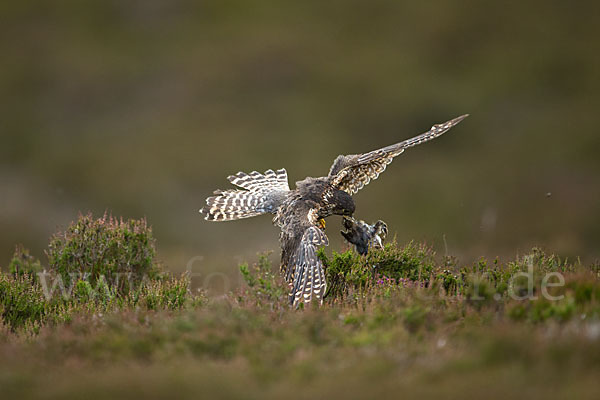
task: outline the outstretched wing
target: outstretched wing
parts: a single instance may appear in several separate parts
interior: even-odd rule
[[[338,156],[331,167],[328,177],[333,187],[346,192],[352,195],[379,176],[393,160],[397,156],[403,153],[405,149],[415,146],[440,136],[459,123],[468,116],[468,113],[441,124],[433,125],[430,130],[422,134],[407,140],[376,150],[367,153],[355,155]]]
[[[304,230],[299,244],[291,260],[294,266],[293,283],[292,281],[289,297],[291,304],[296,305],[301,302],[309,304],[312,300],[322,303],[326,288],[326,284],[323,264],[316,254],[319,247],[328,245],[328,239],[324,232],[319,228],[315,226],[311,226]]]
[[[294,306],[300,303],[308,303],[315,301],[322,303],[326,288],[325,276],[323,265],[317,254],[319,246],[328,246],[328,238],[321,228],[317,226],[317,205],[308,203],[304,201],[297,201],[289,203],[277,221],[282,230],[281,236],[282,256],[281,267],[284,273],[286,280],[290,285],[289,301]]]

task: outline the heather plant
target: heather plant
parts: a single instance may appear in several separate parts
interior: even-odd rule
[[[201,292],[195,295],[191,294],[189,288],[189,280],[185,275],[179,278],[165,277],[159,280],[147,280],[125,294],[121,294],[101,278],[93,286],[88,280],[78,279],[67,294],[59,290],[51,292],[29,274],[16,275],[0,272],[0,318],[4,325],[15,331],[25,330],[35,333],[44,325],[61,323],[71,320],[74,315],[83,314],[91,314],[133,309],[148,310],[180,310],[187,307],[194,308],[205,305],[205,298]]]
[[[382,249],[371,249],[368,255],[362,256],[353,251],[347,251],[343,253],[333,252],[332,256],[328,257],[322,248],[318,254],[325,267],[328,286],[327,297],[331,299],[352,297],[356,298],[369,287],[374,286],[388,285],[391,283],[403,285],[418,282],[426,287],[435,269],[435,254],[431,248],[423,244],[416,244],[412,242],[400,248],[395,241],[388,244]]]
[[[152,230],[147,224],[145,219],[138,220],[130,219],[125,221],[106,214],[101,218],[95,220],[91,214],[82,215],[63,232],[57,232],[52,236],[47,252],[50,270],[60,275],[65,285],[69,286],[78,279],[84,279],[93,285],[101,276],[116,287],[120,293],[124,293],[141,282],[146,277],[153,279],[159,278],[159,271],[154,261],[156,251]]]
[[[600,317],[598,267],[583,268],[537,249],[508,263],[483,259],[469,266],[459,267],[456,259],[446,257],[438,261],[432,249],[425,245],[412,243],[399,247],[395,242],[362,256],[353,251],[328,255],[322,249],[318,255],[324,264],[328,286],[324,307],[373,309],[373,324],[383,324],[400,319],[407,330],[413,333],[430,326],[430,315],[446,309],[448,320],[456,320],[469,309],[481,315],[491,311],[515,321],[525,320],[537,324],[550,320],[565,323],[580,315],[596,318]],[[118,220],[108,215],[94,220],[89,214],[81,217],[65,231],[53,235],[48,252],[50,273],[22,246],[18,247],[6,273],[0,273],[0,313],[2,325],[14,331],[38,332],[42,326],[61,324],[79,315],[92,315],[131,310],[159,311],[164,310],[174,311],[206,305],[205,296],[191,294],[188,277],[174,278],[160,271],[154,260],[155,249],[151,231],[144,220]],[[278,271],[274,270],[267,254],[261,254],[254,265],[242,264],[239,269],[247,285],[237,293],[236,302],[242,309],[288,310],[288,287]],[[561,274],[568,277],[563,286],[547,279],[548,274]],[[343,317],[352,323],[354,316]]]
[[[410,242],[404,246],[400,246],[394,241],[385,246],[383,249],[375,249],[368,254],[366,259],[366,263],[372,266],[375,272],[380,275],[397,280],[407,279],[411,281],[428,281],[435,268],[435,253],[431,247],[425,244],[421,243]]]
[[[25,273],[14,276],[4,274],[0,272],[0,315],[4,323],[12,327],[21,327],[28,323],[37,323],[42,321],[47,311],[47,303],[42,291],[39,287],[35,285],[30,275]]]
[[[253,302],[259,305],[269,304],[273,306],[277,305],[280,306],[287,303],[287,286],[278,272],[273,270],[272,264],[269,259],[269,253],[259,254],[259,260],[251,267],[245,262],[238,267],[247,287],[238,298],[239,302]]]
[[[60,297],[52,297],[48,298],[45,294],[41,286],[33,276],[26,273],[20,274],[8,274],[0,272],[0,315],[4,324],[14,330],[25,328],[27,330],[35,332],[45,323],[50,321],[55,322],[65,322],[68,318],[65,313],[65,304]]]
[[[355,296],[359,296],[360,291],[365,290],[367,286],[375,276],[373,268],[368,266],[363,258],[358,253],[351,251],[347,251],[343,253],[338,253],[334,251],[330,259],[322,248],[318,254],[324,266],[326,275],[327,289],[325,297],[328,301],[332,301],[346,297],[351,298]]]
[[[555,255],[549,255],[539,248],[533,248],[531,252],[505,264],[501,264],[497,258],[491,263],[483,258],[471,266],[460,268],[458,287],[462,288],[457,292],[466,296],[468,300],[474,300],[479,307],[487,303],[510,297],[524,298],[529,297],[535,298],[540,296],[540,289],[544,289],[548,293],[548,277],[558,274],[573,273],[583,268],[579,263],[571,263]],[[551,281],[549,286],[553,286]]]
[[[8,269],[11,274],[18,275],[22,275],[27,274],[33,279],[37,279],[37,274],[43,271],[43,269],[39,260],[31,255],[28,249],[25,248],[21,245],[17,245],[14,254],[8,266]]]
[[[248,382],[254,382],[254,391],[264,398],[280,398],[283,389],[322,385],[310,395],[318,397],[336,385],[336,393],[345,393],[349,385],[362,397],[397,397],[398,375],[412,380],[402,391],[416,390],[433,379],[449,393],[468,378],[467,386],[499,371],[482,384],[482,395],[492,387],[499,391],[517,384],[525,393],[533,382],[544,389],[550,373],[555,381],[565,378],[565,372],[579,380],[568,393],[597,380],[600,351],[600,281],[597,268],[571,264],[538,250],[509,262],[482,259],[466,267],[447,257],[437,260],[426,246],[411,244],[403,247],[375,250],[366,258],[351,251],[328,256],[321,252],[333,288],[322,306],[296,310],[287,303],[287,286],[265,253],[252,265],[243,264],[239,267],[246,284],[229,302],[207,302],[205,297],[190,294],[188,277],[175,278],[162,274],[160,279],[143,279],[138,286],[122,294],[101,275],[94,283],[81,277],[73,281],[71,296],[46,296],[41,283],[26,273],[0,273],[0,355],[14,357],[16,363],[6,363],[0,374],[0,386],[14,385],[13,370],[38,386],[39,393],[45,393],[52,380],[64,379],[63,388],[72,385],[73,376],[86,376],[85,392],[100,380],[136,390],[145,385],[155,385],[168,395],[176,385],[188,384],[202,391],[216,379],[221,379],[225,388],[242,379],[237,397],[245,397]],[[528,282],[513,282],[516,273],[525,273],[537,289],[521,300],[510,296],[511,290],[528,289]],[[543,285],[547,273],[561,273],[565,285]],[[118,372],[101,376],[100,366],[124,365]],[[50,365],[57,373],[40,383]],[[32,370],[29,360],[38,360],[41,366]],[[387,270],[372,260],[386,261]],[[368,376],[371,384],[365,388],[363,376]]]
[[[97,220],[88,214],[81,216],[63,232],[57,232],[52,236],[47,253],[49,261],[48,271],[23,246],[18,246],[8,268],[8,273],[0,272],[0,324],[14,331],[26,331],[35,333],[44,325],[66,322],[79,314],[91,314],[132,309],[155,310],[178,310],[187,307],[198,307],[205,303],[203,293],[192,295],[189,287],[190,279],[186,276],[176,278],[162,272],[154,260],[155,247],[151,229],[144,220],[124,220],[105,215]]]
[[[578,311],[587,310],[585,315],[599,315],[599,310],[589,306],[600,298],[600,285],[597,268],[584,268],[578,263],[571,263],[554,255],[549,255],[539,248],[534,248],[530,253],[503,264],[497,259],[490,261],[482,258],[470,266],[459,267],[455,258],[446,257],[437,263],[433,250],[427,246],[410,243],[402,248],[392,243],[381,249],[372,249],[368,256],[361,256],[352,250],[337,254],[335,250],[330,258],[322,249],[318,254],[325,267],[328,286],[326,300],[332,304],[341,303],[359,305],[392,297],[396,293],[404,291],[415,296],[428,296],[445,301],[449,299],[460,300],[464,306],[481,311],[488,309],[505,312],[508,317],[515,319],[526,319],[534,323],[551,319],[558,321],[569,321]],[[581,271],[585,271],[583,279],[573,280]],[[571,280],[565,283],[561,281],[566,274]],[[412,313],[408,318],[412,320]]]
[[[188,300],[194,300],[194,304],[200,304],[198,299],[194,299],[189,293],[189,280],[185,276],[178,279],[173,279],[158,281],[151,281],[146,284],[141,286],[139,291],[136,294],[136,304],[141,303],[147,310],[157,310],[162,309],[173,310],[182,309]]]

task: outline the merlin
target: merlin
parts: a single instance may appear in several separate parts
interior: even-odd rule
[[[326,288],[325,275],[323,265],[317,254],[319,247],[328,245],[324,219],[332,215],[353,216],[356,206],[351,196],[378,177],[395,158],[409,148],[439,137],[468,116],[466,114],[441,124],[433,125],[429,131],[407,140],[376,150],[362,154],[348,155],[340,155],[334,161],[327,176],[318,178],[308,177],[301,181],[297,182],[294,190],[290,190],[286,169],[268,170],[263,174],[254,171],[249,174],[242,172],[229,176],[228,181],[241,189],[219,190],[206,200],[206,205],[200,211],[208,221],[228,221],[251,217],[269,213],[274,214],[273,223],[281,229],[280,240],[281,250],[281,269],[290,287],[289,300],[293,306],[314,301],[322,303]]]

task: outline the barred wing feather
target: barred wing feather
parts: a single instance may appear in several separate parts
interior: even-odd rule
[[[328,177],[332,186],[340,190],[345,191],[350,194],[354,194],[367,185],[370,181],[378,178],[379,176],[393,160],[397,156],[401,154],[407,149],[436,138],[440,136],[462,121],[469,114],[465,114],[444,123],[433,125],[430,130],[422,134],[407,140],[379,149],[367,153],[355,155],[338,156],[331,167]]]
[[[316,254],[319,247],[328,245],[328,238],[322,230],[315,226],[309,226],[303,233],[299,245],[291,259],[291,263],[294,267],[293,280],[291,284],[290,301],[291,305],[297,305],[302,302],[306,304],[315,301],[322,303],[326,288],[326,284],[323,264]]]

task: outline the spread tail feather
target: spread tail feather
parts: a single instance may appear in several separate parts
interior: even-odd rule
[[[227,177],[229,181],[244,190],[218,190],[213,193],[217,196],[208,197],[205,206],[199,211],[205,215],[205,219],[211,221],[229,221],[252,217],[269,212],[273,212],[275,207],[278,193],[289,191],[287,177],[287,173],[285,169],[281,169],[276,171],[269,170],[262,174],[255,171],[249,174],[241,172]]]
[[[232,190],[228,191],[216,191],[217,196],[209,197],[206,201],[206,206],[200,210],[205,215],[205,219],[211,221],[227,221],[247,218],[263,214],[265,212],[259,211],[259,206],[263,200],[262,196],[258,194],[243,190]]]

